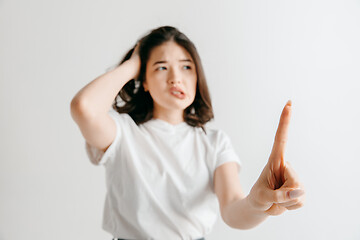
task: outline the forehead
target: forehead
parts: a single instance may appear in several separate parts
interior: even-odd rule
[[[154,62],[160,60],[166,60],[168,61],[184,59],[190,59],[192,60],[191,56],[183,47],[172,41],[170,41],[162,44],[152,49],[149,59],[150,62]]]

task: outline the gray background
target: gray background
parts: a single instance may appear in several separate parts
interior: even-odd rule
[[[228,133],[243,163],[240,179],[245,192],[249,192],[269,157],[281,110],[289,98],[293,101],[293,112],[287,148],[286,160],[290,161],[304,183],[307,191],[307,203],[302,209],[287,212],[278,217],[271,217],[259,226],[247,231],[232,229],[219,220],[207,239],[360,239],[360,226],[358,218],[360,211],[359,175],[360,123],[359,95],[360,89],[360,2],[355,0],[247,1],[89,1],[1,0],[0,5],[0,160],[0,240],[33,239],[111,239],[110,235],[101,229],[102,212],[105,195],[104,167],[94,167],[86,157],[83,137],[70,115],[70,101],[81,88],[116,64],[127,50],[149,30],[162,25],[173,25],[186,34],[196,45],[202,59],[211,93],[215,112],[215,120],[212,124]]]

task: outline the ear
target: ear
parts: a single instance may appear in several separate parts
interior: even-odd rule
[[[147,82],[145,80],[143,83],[144,91],[147,92],[148,90]]]

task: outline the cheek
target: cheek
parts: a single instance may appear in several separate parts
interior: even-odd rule
[[[194,96],[195,96],[197,88],[197,81],[195,78],[195,83],[193,85],[193,90]]]
[[[196,94],[197,85],[195,84],[196,85],[191,85],[190,89],[191,87],[191,90],[189,92],[189,100],[194,101]]]
[[[146,85],[149,90],[154,88],[154,86],[156,82],[156,78],[153,77],[155,76],[153,76],[149,74],[149,76],[147,73],[144,84]]]

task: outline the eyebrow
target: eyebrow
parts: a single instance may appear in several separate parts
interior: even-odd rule
[[[189,59],[182,59],[178,61],[181,62],[191,62],[192,64],[193,61]],[[166,63],[168,62],[164,60],[161,61],[156,61],[153,65],[153,66],[157,64]]]

